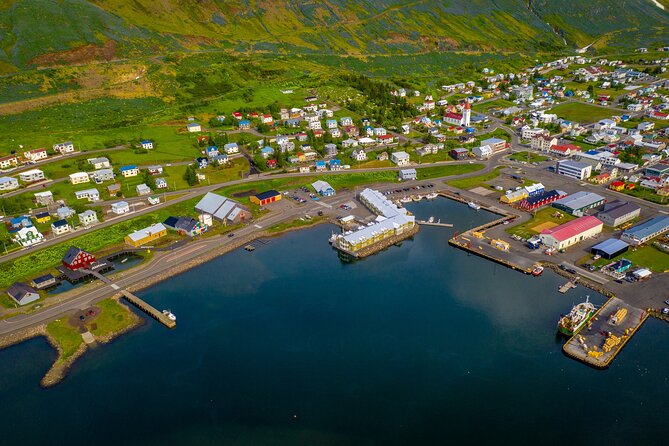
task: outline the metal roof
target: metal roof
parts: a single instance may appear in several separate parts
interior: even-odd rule
[[[630,247],[627,243],[621,240],[613,238],[604,241],[593,246],[591,249],[601,251],[609,255],[615,254],[624,249]]]
[[[641,240],[667,228],[669,228],[669,216],[657,216],[647,221],[637,225],[623,232],[623,236],[624,236]]]
[[[541,235],[548,235],[559,241],[565,241],[575,236],[599,226],[603,225],[603,222],[596,218],[591,216],[584,216],[571,221],[550,229],[545,229],[541,231]]]
[[[599,202],[603,202],[605,198],[595,193],[584,191],[579,191],[579,192],[569,195],[566,197],[557,200],[553,202],[553,206],[560,205],[573,210],[579,210],[585,207],[587,207]]]

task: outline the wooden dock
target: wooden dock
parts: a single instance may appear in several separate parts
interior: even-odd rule
[[[607,368],[626,344],[650,315],[647,311],[630,306],[618,298],[612,297],[596,312],[591,321],[565,343],[562,349],[566,355],[599,369]],[[617,323],[612,323],[612,316],[621,310],[626,312],[624,318]]]
[[[169,319],[166,315],[130,292],[126,290],[120,290],[124,298],[130,303],[147,314],[163,324],[164,325],[169,328],[172,329],[176,327],[176,321]]]
[[[575,279],[569,281],[560,287],[559,290],[560,293],[564,294],[568,291],[576,288],[576,285],[577,279]]]
[[[445,227],[453,227],[453,224],[437,222],[422,221],[418,220],[415,222],[420,225],[428,226]]]

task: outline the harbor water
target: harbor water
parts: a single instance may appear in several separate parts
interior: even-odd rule
[[[137,294],[157,308],[170,308],[179,317],[176,330],[168,330],[154,320],[106,345],[92,350],[77,362],[64,382],[46,391],[37,384],[56,355],[42,338],[0,352],[0,400],[3,408],[2,445],[71,444],[122,445],[367,445],[534,444],[607,445],[656,443],[665,423],[665,400],[669,397],[668,324],[649,319],[608,370],[597,371],[562,355],[563,338],[556,337],[556,320],[587,295],[599,306],[605,298],[580,287],[563,295],[557,291],[563,280],[549,271],[535,279],[448,246],[449,235],[495,218],[492,214],[444,199],[407,205],[422,221],[432,216],[455,227],[423,227],[414,238],[360,261],[343,263],[327,242],[333,227],[325,225],[287,234],[250,253],[240,249]]]

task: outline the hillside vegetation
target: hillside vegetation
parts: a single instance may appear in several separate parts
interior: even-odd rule
[[[605,0],[566,0],[558,2],[546,0],[453,0],[441,2],[428,1],[370,0],[351,2],[345,0],[303,1],[271,0],[244,1],[238,0],[201,0],[197,1],[161,0],[0,0],[0,71],[9,71],[17,68],[151,55],[169,51],[224,49],[237,52],[278,52],[282,53],[370,55],[453,51],[480,52],[552,51],[590,43],[599,38],[602,45],[624,46],[636,44],[635,40],[622,37],[644,33],[644,42],[661,44],[667,33],[668,14],[648,0],[627,0],[620,2]]]

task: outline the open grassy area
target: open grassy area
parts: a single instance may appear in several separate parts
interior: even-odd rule
[[[116,300],[110,299],[106,299],[95,304],[101,311],[92,321],[87,324],[89,331],[96,336],[104,336],[121,331],[131,325],[135,319],[129,310],[121,305]]]
[[[601,267],[624,258],[631,261],[635,266],[644,267],[654,272],[665,272],[669,271],[669,254],[663,252],[651,245],[639,247],[634,250],[631,248],[626,252],[610,260],[601,258],[593,262],[593,255],[591,254],[584,257],[580,260],[581,264],[587,262],[593,264],[594,266]]]
[[[649,201],[654,203],[665,204],[669,203],[669,196],[661,196],[657,194],[654,190],[647,188],[641,187],[637,187],[633,189],[625,189],[619,192]]]
[[[616,113],[616,111],[605,108],[577,102],[568,102],[556,106],[547,111],[549,113],[553,113],[565,119],[581,123],[590,123],[598,121],[605,118],[609,118]]]
[[[501,166],[496,169],[490,172],[477,176],[466,178],[448,181],[445,182],[451,186],[461,189],[468,190],[479,186],[488,187],[485,183],[492,180],[496,178],[500,175],[502,167]]]
[[[507,234],[514,234],[526,239],[538,234],[542,229],[546,229],[550,226],[556,226],[567,222],[574,219],[575,217],[551,207],[547,207],[538,211],[534,214],[533,218],[526,222],[506,229]],[[557,217],[557,213],[562,214],[562,218]]]
[[[522,151],[514,154],[508,157],[509,160],[518,161],[522,161],[531,163],[538,162],[536,163],[542,162],[548,160],[548,157],[543,156],[534,152]]]
[[[62,353],[58,359],[57,363],[62,361],[68,358],[74,354],[84,341],[75,327],[72,327],[64,318],[50,322],[47,326],[47,331],[52,338],[62,349]]]
[[[309,219],[303,218],[296,219],[292,221],[288,222],[280,223],[268,228],[268,232],[273,233],[280,232],[285,230],[298,228],[310,226],[320,222],[324,219],[321,217],[313,217]]]
[[[495,109],[502,109],[510,107],[514,105],[513,102],[503,99],[498,99],[487,102],[475,104],[473,107],[473,111],[487,113]]]

